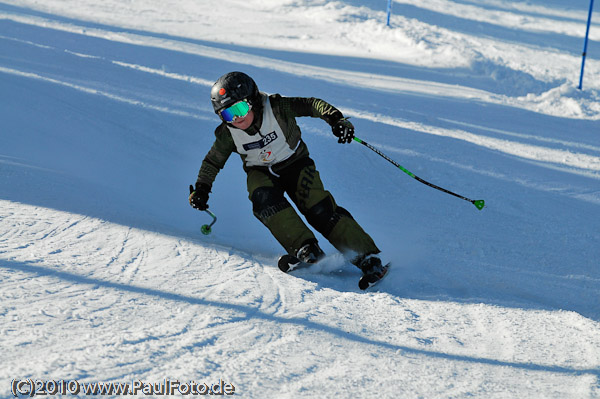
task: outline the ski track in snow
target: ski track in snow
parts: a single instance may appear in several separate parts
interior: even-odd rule
[[[15,122],[4,112],[11,134],[0,138],[0,342],[2,349],[0,396],[8,398],[12,378],[158,382],[166,378],[214,383],[221,379],[236,385],[236,395],[244,397],[369,397],[594,398],[600,395],[600,333],[597,214],[600,203],[600,141],[588,132],[562,132],[553,125],[597,128],[600,117],[596,89],[580,94],[550,72],[543,78],[552,81],[528,94],[497,93],[473,86],[431,80],[426,76],[392,76],[375,67],[361,71],[286,60],[284,53],[267,56],[148,33],[125,31],[30,14],[0,4],[0,33],[0,45],[24,52],[0,54],[0,89],[12,94],[20,85],[39,102],[14,98],[14,103],[33,109],[31,120]],[[199,151],[186,128],[213,129],[216,122],[210,106],[199,100],[212,84],[214,71],[157,66],[150,49],[170,51],[172,63],[185,55],[260,71],[263,78],[276,71],[274,82],[313,86],[316,96],[324,84],[335,103],[370,135],[364,139],[392,156],[417,167],[415,174],[470,192],[482,191],[489,205],[481,213],[407,179],[376,156],[352,145],[346,159],[331,157],[328,132],[309,123],[303,129],[316,159],[345,205],[349,202],[389,251],[395,267],[376,293],[357,290],[358,270],[333,253],[318,267],[289,276],[280,272],[267,234],[250,223],[249,207],[238,211],[233,186],[244,180],[235,172],[223,171],[211,197],[211,208],[233,213],[220,217],[212,237],[198,235],[199,222],[174,204],[182,197],[172,174],[183,174],[181,158],[199,167]],[[581,12],[563,13],[542,5],[487,0],[484,14],[479,3],[463,0],[441,14],[527,31],[576,36]],[[342,23],[358,21],[356,40],[362,40],[360,19],[372,16],[367,6],[357,9],[341,2],[308,4],[265,2],[261,8],[284,7],[311,21],[315,12],[350,13]],[[490,51],[535,58],[555,54],[566,66],[572,61],[559,50],[494,41],[492,37],[476,39]],[[471,67],[506,73],[508,82],[519,82],[529,64],[514,65],[514,75],[478,54]],[[430,39],[463,44],[467,53],[477,53],[473,37],[456,38],[433,27]],[[426,4],[404,0],[393,5],[432,11],[447,7],[446,0]],[[496,107],[507,113],[499,127],[476,112]],[[429,112],[436,104],[461,104],[469,115]],[[360,197],[340,178],[340,169],[354,175],[365,191]],[[24,34],[28,28],[69,35],[53,40]],[[416,98],[420,103],[376,106],[374,100]],[[61,147],[67,166],[51,158],[56,146]],[[67,111],[56,117],[44,101]],[[103,148],[102,134],[119,142]],[[81,143],[100,136],[92,151]],[[164,210],[142,204],[150,197]],[[98,49],[84,40],[102,40]],[[61,136],[60,125],[74,129]],[[593,77],[597,60],[589,59]],[[171,148],[192,146],[188,153]],[[18,131],[21,122],[32,131]],[[30,137],[41,141],[30,148]],[[240,168],[230,160],[227,169]]]
[[[103,379],[127,381],[135,376],[160,380],[162,370],[169,370],[182,378],[257,382],[257,389],[279,390],[267,381],[287,380],[288,391],[320,389],[320,382],[311,375],[335,380],[356,367],[375,367],[379,356],[396,358],[400,364],[392,375],[365,375],[357,384],[390,384],[418,389],[419,381],[401,370],[409,366],[413,373],[434,365],[440,378],[449,378],[457,372],[470,374],[473,389],[485,381],[487,372],[526,375],[532,385],[550,375],[569,393],[584,392],[599,372],[594,367],[598,340],[597,329],[587,327],[596,323],[572,312],[511,310],[511,321],[505,320],[506,307],[403,299],[387,294],[340,293],[330,289],[315,290],[301,280],[281,273],[249,255],[231,254],[229,250],[109,223],[91,218],[0,200],[4,229],[0,239],[4,293],[2,318],[12,321],[0,331],[2,338],[12,344],[5,351],[4,361],[12,365],[10,375],[33,375],[37,378],[87,379],[87,369],[102,369]],[[25,347],[39,358],[36,368],[20,366],[17,356]],[[518,341],[531,329],[544,333],[545,340],[518,345]],[[310,351],[301,357],[293,355],[305,339],[312,342]],[[570,357],[557,364],[549,355],[569,352]],[[205,267],[200,275],[187,267],[200,260]],[[63,341],[63,330],[79,339]],[[68,359],[51,349],[60,344]],[[446,395],[448,386],[431,394]],[[344,396],[348,386],[333,392]],[[249,286],[260,286],[262,291],[247,290]],[[5,383],[10,376],[4,370],[2,378]],[[224,359],[237,358],[235,366]],[[26,303],[27,313],[18,311]],[[30,244],[24,247],[18,244],[25,240]],[[331,313],[345,316],[331,319]],[[583,344],[573,349],[572,342]],[[195,368],[184,367],[191,361]]]

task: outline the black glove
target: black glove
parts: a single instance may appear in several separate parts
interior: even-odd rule
[[[354,137],[354,127],[350,121],[346,118],[342,118],[334,125],[332,127],[333,134],[338,138],[338,143],[351,143]]]
[[[189,202],[192,207],[199,210],[203,211],[208,208],[207,200],[208,201],[210,191],[210,187],[206,184],[199,184],[195,190],[191,184],[189,187],[190,193],[189,198]]]

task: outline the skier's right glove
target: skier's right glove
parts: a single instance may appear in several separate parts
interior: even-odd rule
[[[189,202],[192,207],[199,210],[203,211],[209,208],[207,203],[209,196],[210,191],[210,187],[206,184],[198,184],[195,189],[191,184],[189,187],[190,193],[189,198]]]

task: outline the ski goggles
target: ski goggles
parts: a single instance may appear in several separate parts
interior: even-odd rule
[[[233,122],[236,118],[240,117],[244,117],[250,112],[251,106],[246,100],[242,100],[223,110],[219,112],[221,117],[225,122]]]

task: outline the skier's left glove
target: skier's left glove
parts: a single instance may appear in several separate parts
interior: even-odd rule
[[[346,118],[342,118],[332,126],[332,130],[334,135],[338,138],[338,143],[351,143],[354,137],[354,127],[352,123]]]
[[[206,184],[198,184],[195,190],[191,184],[189,187],[190,193],[189,198],[189,202],[192,207],[199,210],[203,211],[209,208],[207,203],[209,197],[210,187]]]

